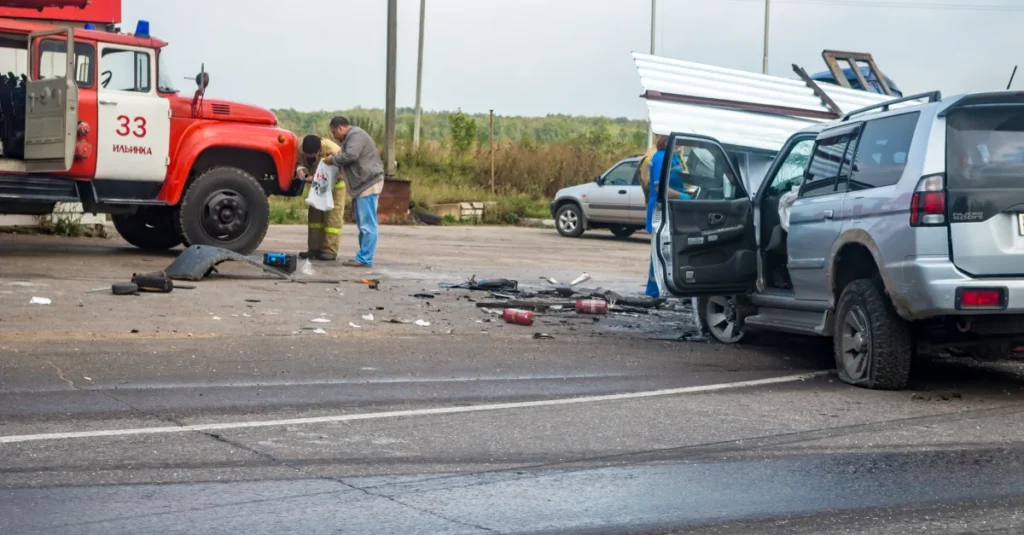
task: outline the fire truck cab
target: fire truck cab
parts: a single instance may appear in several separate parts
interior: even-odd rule
[[[57,203],[81,203],[85,212],[111,214],[114,225],[125,241],[145,249],[168,249],[183,243],[214,245],[246,254],[258,248],[269,225],[268,195],[299,195],[303,183],[293,177],[298,144],[294,134],[278,127],[277,118],[271,111],[254,106],[204,98],[210,75],[200,71],[194,95],[182,95],[162,59],[166,43],[149,35],[148,23],[142,20],[133,34],[120,33],[107,21],[98,21],[107,31],[92,29],[74,8],[54,9],[46,18],[62,16],[65,11],[75,12],[77,21],[11,19],[0,16],[0,80],[0,214],[48,214]],[[87,8],[111,1],[91,0]],[[9,6],[18,2],[0,2],[0,6]]]

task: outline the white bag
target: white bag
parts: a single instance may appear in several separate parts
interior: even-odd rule
[[[338,168],[332,165],[328,165],[320,161],[313,177],[306,200],[306,203],[312,208],[323,211],[329,211],[334,208],[334,204],[332,191],[338,174]]]

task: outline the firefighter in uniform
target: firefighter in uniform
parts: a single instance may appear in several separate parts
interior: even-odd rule
[[[334,209],[326,212],[309,207],[308,212],[308,228],[307,251],[299,254],[300,258],[306,258],[333,261],[337,258],[343,221],[345,198],[345,183],[340,171],[333,187]],[[296,171],[297,176],[311,182],[320,161],[329,156],[335,156],[341,149],[334,141],[314,135],[308,135],[302,140],[301,149],[298,159]]]

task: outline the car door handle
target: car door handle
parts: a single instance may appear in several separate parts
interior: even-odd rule
[[[116,106],[117,102],[112,101],[100,100],[97,102],[101,105],[106,106]]]
[[[619,190],[618,193],[624,195],[628,193],[627,190]]]
[[[833,219],[834,215],[834,211],[830,209],[823,211],[823,219],[828,220]]]
[[[722,224],[725,218],[722,214],[711,213],[713,214],[709,214],[708,219],[709,225],[718,225]]]

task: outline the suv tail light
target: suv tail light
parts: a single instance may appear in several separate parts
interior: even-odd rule
[[[946,195],[944,187],[944,176],[940,174],[922,177],[919,182],[912,197],[911,213],[910,226],[940,226],[946,224]]]
[[[1006,288],[965,288],[961,287],[956,289],[955,300],[955,305],[958,310],[971,309],[1005,309],[1007,306],[1007,293]]]

